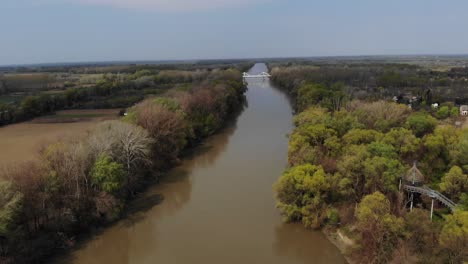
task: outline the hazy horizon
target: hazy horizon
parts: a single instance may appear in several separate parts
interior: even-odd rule
[[[17,65],[96,62],[183,61],[230,59],[378,56],[452,56],[468,54],[468,37],[464,33],[468,20],[464,10],[468,10],[468,3],[460,0],[454,0],[449,3],[433,0],[378,2],[367,0],[348,1],[338,0],[324,1],[244,0],[86,0],[4,0],[0,4],[0,23],[7,26],[0,31],[2,38],[0,45],[0,66]]]
[[[339,55],[317,56],[307,56],[285,57],[271,57],[231,58],[227,57],[223,58],[178,59],[172,59],[160,60],[156,59],[134,60],[106,60],[98,61],[100,60],[92,61],[67,61],[57,62],[51,61],[32,63],[1,64],[0,67],[17,67],[26,66],[59,65],[69,65],[92,64],[130,64],[134,63],[139,64],[159,64],[172,63],[176,64],[178,63],[193,62],[216,61],[255,61],[262,64],[266,60],[276,60],[299,59],[297,60],[306,59],[322,59],[345,58],[353,59],[354,58],[397,58],[402,57],[409,58],[413,57],[417,58],[426,57],[468,57],[468,53],[464,54],[452,54],[448,53],[446,54],[373,54],[351,55]]]

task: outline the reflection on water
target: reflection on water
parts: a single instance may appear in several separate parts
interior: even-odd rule
[[[160,184],[150,189],[141,197],[132,203],[129,216],[89,241],[70,255],[65,261],[78,264],[111,263],[119,264],[134,263],[321,263],[344,263],[344,260],[335,247],[329,243],[321,233],[308,231],[299,225],[282,223],[273,198],[272,185],[281,174],[287,163],[287,135],[292,129],[292,111],[287,96],[272,87],[268,81],[258,80],[250,80],[247,95],[248,105],[235,122],[219,134],[210,138],[186,158],[180,166],[172,170]],[[250,72],[255,74],[266,70],[265,64],[257,64]]]

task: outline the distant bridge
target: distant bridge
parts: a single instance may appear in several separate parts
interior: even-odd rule
[[[267,78],[271,77],[271,75],[265,72],[263,72],[259,74],[251,74],[244,72],[243,74],[243,78]]]

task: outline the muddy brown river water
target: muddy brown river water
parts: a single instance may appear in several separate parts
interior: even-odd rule
[[[344,259],[334,245],[330,243],[322,233],[304,229],[300,224],[284,224],[276,207],[272,186],[287,165],[287,154],[288,140],[286,135],[292,130],[292,108],[286,95],[271,86],[268,80],[255,79],[249,81],[249,89],[247,93],[247,107],[234,122],[220,133],[210,138],[178,167],[172,170],[162,183],[149,189],[145,195],[130,205],[132,214],[84,243],[79,248],[62,258],[65,263],[86,264],[108,263],[117,264],[143,264],[158,263],[165,264],[194,263],[198,264],[263,263],[273,264],[278,263],[345,263]],[[256,64],[250,72],[256,74],[267,70],[265,64]]]

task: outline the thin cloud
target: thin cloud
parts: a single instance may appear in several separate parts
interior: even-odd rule
[[[182,12],[193,11],[210,10],[230,8],[238,8],[270,2],[273,0],[68,0],[71,1],[86,4],[117,7],[120,8],[127,8],[149,10],[169,12]]]

